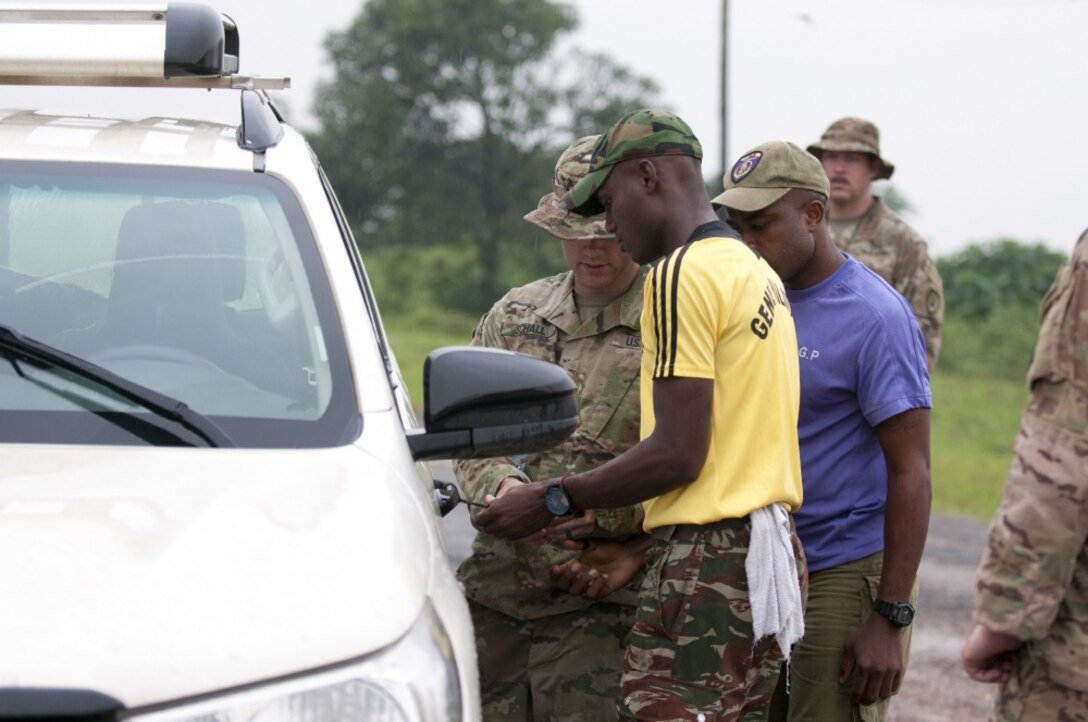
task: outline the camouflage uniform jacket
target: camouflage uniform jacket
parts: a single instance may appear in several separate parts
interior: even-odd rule
[[[1043,302],[1043,320],[1028,377],[1031,393],[1021,426],[999,509],[992,523],[976,589],[976,619],[994,631],[1010,634],[1027,641],[1026,650],[1055,683],[1088,693],[1088,467],[1088,231],[1078,241],[1070,263],[1061,270]]]
[[[503,478],[514,475],[525,481],[548,479],[593,468],[617,456],[639,441],[639,381],[641,350],[639,327],[645,270],[638,275],[627,292],[586,323],[581,323],[573,298],[573,276],[568,272],[509,291],[481,320],[474,333],[473,344],[516,351],[558,363],[566,369],[576,383],[581,425],[568,440],[548,451],[511,458],[474,459],[456,462],[453,468],[466,495],[478,502],[495,492]],[[468,598],[517,619],[532,619],[587,608],[592,602],[554,588],[549,568],[578,554],[549,545],[531,546],[512,543],[478,532],[470,554],[457,571]],[[641,531],[642,506],[597,511],[598,537],[621,538]],[[607,599],[614,602],[636,604],[638,580]]]
[[[912,306],[924,336],[928,366],[932,373],[939,356],[944,309],[943,284],[936,267],[929,255],[925,240],[877,197],[874,202],[853,227],[833,232],[835,244],[882,277],[898,291]]]

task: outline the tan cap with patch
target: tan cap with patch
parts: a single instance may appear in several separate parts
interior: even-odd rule
[[[725,191],[711,201],[716,206],[724,206],[741,211],[756,211],[767,207],[786,195],[791,189],[802,189],[816,192],[828,197],[830,193],[829,181],[819,160],[813,155],[793,143],[778,140],[766,142],[742,155],[723,179]]]

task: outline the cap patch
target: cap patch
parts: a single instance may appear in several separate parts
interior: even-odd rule
[[[731,172],[731,177],[734,183],[738,183],[753,171],[759,163],[763,155],[762,151],[754,151],[742,157],[735,164]]]

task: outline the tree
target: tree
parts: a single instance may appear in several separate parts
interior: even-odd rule
[[[1049,249],[1041,243],[1026,245],[1011,239],[1002,239],[983,244],[973,244],[955,254],[937,259],[937,267],[943,281],[945,297],[946,313],[968,319],[978,320],[985,319],[996,309],[1008,306],[1025,305],[1036,308],[1066,258],[1062,253]]]
[[[555,54],[556,39],[575,28],[577,20],[572,8],[544,0],[369,0],[347,31],[330,35],[326,42],[335,70],[335,80],[319,88],[315,110],[321,129],[310,139],[333,182],[363,249],[401,249],[450,245],[462,262],[437,264],[454,270],[464,292],[454,302],[469,311],[485,309],[509,284],[500,280],[504,274],[523,281],[540,274],[542,266],[558,269],[559,245],[535,243],[540,234],[521,219],[545,192],[556,155],[575,136],[601,131],[628,109],[647,105],[657,88],[604,58],[574,52],[561,59]]]

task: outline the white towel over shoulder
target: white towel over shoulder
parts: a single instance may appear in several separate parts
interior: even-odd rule
[[[751,538],[746,565],[753,622],[754,642],[774,634],[787,662],[790,657],[791,647],[804,635],[804,620],[797,566],[791,541],[791,527],[788,513],[781,504],[775,503],[751,512]]]

